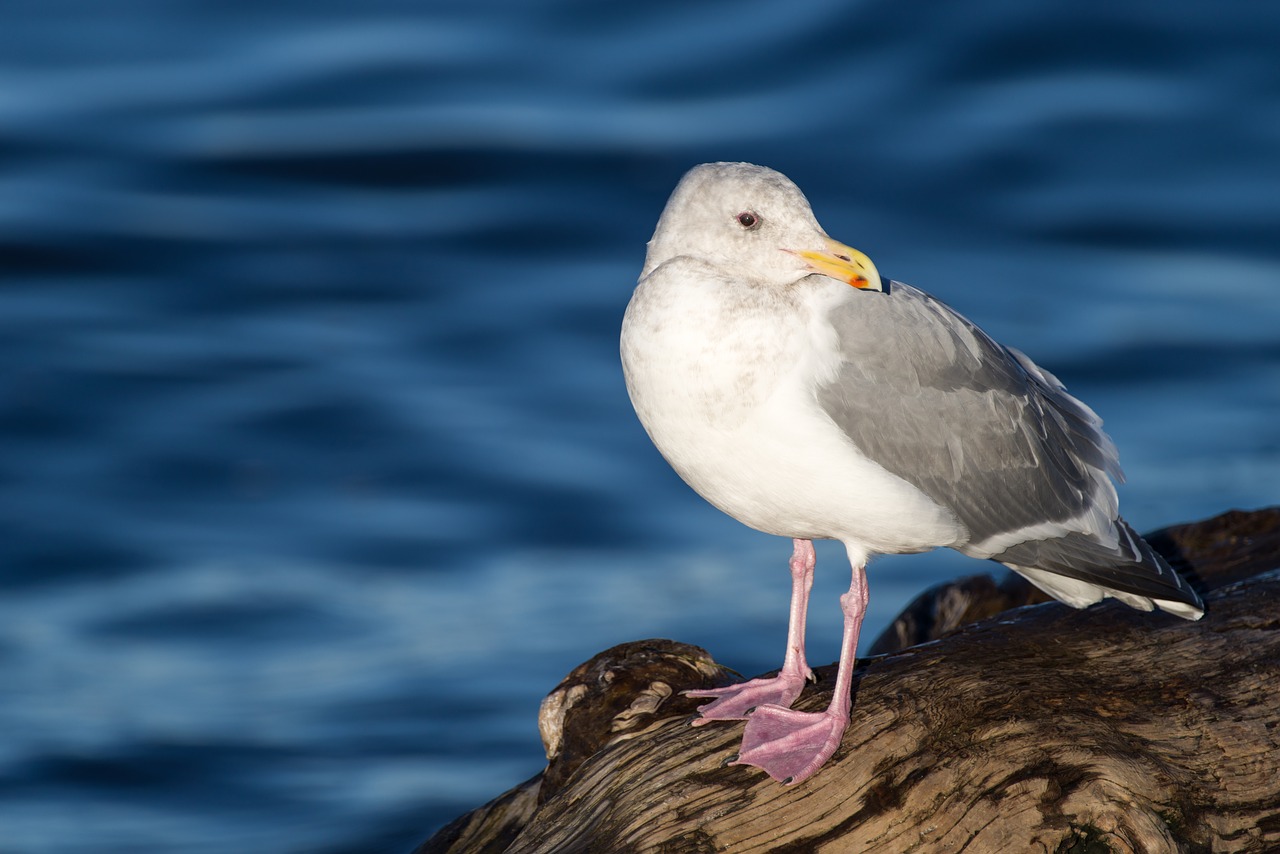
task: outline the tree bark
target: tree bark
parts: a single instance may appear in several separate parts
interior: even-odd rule
[[[1056,602],[1018,608],[1036,596],[1014,584],[968,579],[926,593],[874,645],[887,653],[862,660],[854,676],[854,718],[835,757],[812,779],[792,788],[776,784],[756,768],[726,765],[743,733],[740,721],[690,727],[692,705],[678,692],[729,678],[703,651],[665,640],[614,647],[579,668],[543,703],[544,740],[555,742],[548,771],[446,827],[417,850],[427,852],[932,852],[1280,852],[1280,507],[1251,513],[1233,513],[1153,533],[1148,539],[1205,593],[1207,613],[1198,623],[1109,602],[1078,612]],[[835,667],[818,668],[819,684],[807,689],[796,707],[819,711],[829,702]]]

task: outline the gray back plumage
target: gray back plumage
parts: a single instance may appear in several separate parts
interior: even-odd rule
[[[870,459],[910,482],[957,515],[970,532],[970,542],[980,542],[996,534],[1049,521],[1065,521],[1083,513],[1102,479],[1121,476],[1115,446],[1102,431],[1100,419],[1051,377],[991,339],[976,326],[928,294],[896,282],[888,295],[868,293],[848,302],[830,318],[844,346],[844,365],[837,379],[817,391],[821,406]]]
[[[1122,481],[1117,452],[1095,413],[1068,393],[1059,381],[1020,353],[1000,345],[944,303],[917,289],[894,281],[889,293],[860,293],[830,316],[843,346],[843,365],[834,380],[816,389],[819,405],[868,457],[951,510],[971,534],[958,550],[993,558],[1009,565],[1034,567],[1140,595],[1198,604],[1198,598],[1119,517],[1112,478]],[[1000,536],[1028,529],[1026,540]]]

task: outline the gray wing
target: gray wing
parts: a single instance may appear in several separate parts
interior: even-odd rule
[[[829,317],[841,341],[844,363],[834,380],[818,389],[818,403],[871,460],[913,484],[954,514],[969,531],[969,542],[955,546],[963,552],[1017,566],[1032,567],[1143,596],[1199,604],[1194,592],[1120,519],[1112,478],[1123,480],[1116,449],[1093,411],[1070,395],[1058,380],[1020,353],[1001,346],[965,318],[923,291],[895,282],[888,293],[859,292]]]

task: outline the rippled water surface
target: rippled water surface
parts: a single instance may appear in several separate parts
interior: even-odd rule
[[[928,8],[898,3],[279,3],[255,6],[57,0],[0,10],[0,424],[5,452],[0,459],[0,833],[5,851],[405,852],[445,822],[538,771],[537,702],[573,666],[614,642],[661,635],[699,644],[744,673],[776,667],[785,630],[788,543],[747,530],[699,501],[658,458],[629,410],[616,353],[618,325],[660,207],[683,170],[703,160],[746,159],[780,168],[804,187],[827,231],[873,256],[883,273],[931,290],[1056,373],[1105,418],[1130,474],[1121,505],[1139,530],[1277,501],[1280,466],[1280,12],[1268,4],[960,4]],[[948,553],[885,559],[872,567],[872,637],[910,597],[932,583],[987,567]],[[834,659],[847,565],[831,546],[822,549],[810,633],[814,661]]]

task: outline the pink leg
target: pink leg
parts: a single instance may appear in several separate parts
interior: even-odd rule
[[[787,784],[796,784],[813,775],[835,752],[849,721],[851,706],[851,681],[860,629],[869,599],[864,565],[854,568],[851,588],[840,598],[844,619],[843,641],[834,694],[828,709],[819,713],[806,713],[774,705],[759,706],[748,718],[737,764],[753,765],[764,770],[774,779]]]
[[[807,605],[814,578],[816,555],[811,541],[795,538],[790,566],[792,590],[786,655],[780,672],[775,677],[756,679],[723,688],[687,691],[686,696],[718,698],[699,709],[700,717],[693,723],[698,726],[711,720],[743,719],[755,708],[768,704],[789,707],[800,694],[806,681],[814,678],[805,658],[804,645]]]

